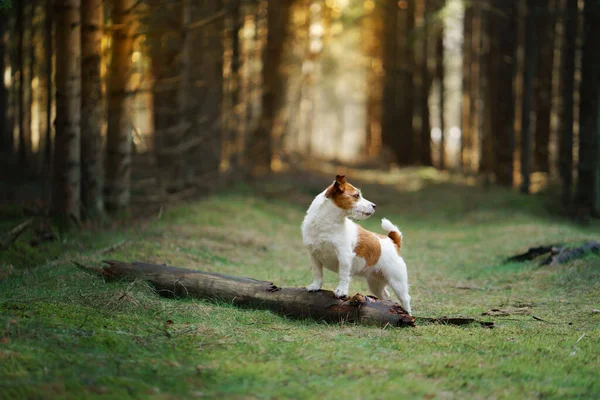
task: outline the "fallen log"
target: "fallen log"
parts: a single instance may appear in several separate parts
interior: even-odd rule
[[[585,256],[590,253],[600,254],[600,243],[593,241],[591,241],[577,247],[569,247],[562,245],[549,245],[530,248],[527,252],[515,255],[506,259],[505,262],[518,262],[531,261],[543,255],[548,254],[548,256],[539,262],[539,266],[550,265],[552,266],[565,263]]]
[[[269,282],[246,278],[161,265],[135,262],[131,263],[116,261],[103,261],[108,265],[99,270],[100,274],[108,280],[121,279],[140,279],[152,284],[159,294],[168,297],[180,296],[223,301],[241,307],[270,310],[290,318],[299,319],[311,319],[336,323],[345,322],[381,326],[405,327],[415,325],[414,319],[396,303],[389,301],[382,301],[373,297],[357,294],[347,300],[337,299],[331,291],[309,292],[302,288],[280,288]]]

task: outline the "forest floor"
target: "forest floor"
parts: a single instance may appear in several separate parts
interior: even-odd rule
[[[349,181],[360,185],[366,198],[378,204],[376,215],[361,225],[380,232],[380,218],[385,216],[398,225],[404,233],[403,255],[408,265],[413,311],[416,316],[467,316],[497,323],[492,330],[474,324],[464,327],[418,324],[416,328],[388,329],[289,320],[266,311],[244,310],[225,304],[196,300],[159,298],[145,283],[107,283],[72,266],[71,259],[89,266],[100,266],[102,258],[162,263],[272,281],[281,286],[304,286],[311,281],[308,257],[302,247],[299,227],[309,202],[334,178],[323,175],[287,174],[259,184],[223,191],[203,200],[165,208],[154,217],[115,227],[70,233],[39,247],[30,247],[26,234],[0,255],[0,399],[151,398],[155,399],[196,398],[441,398],[600,398],[600,257],[589,257],[558,266],[538,267],[536,263],[503,264],[502,259],[536,245],[600,240],[600,225],[580,226],[550,215],[543,195],[527,196],[492,186],[484,187],[422,168],[384,174],[377,172],[348,173]],[[24,220],[19,210],[4,208],[0,217],[2,232]],[[337,276],[326,271],[324,289],[334,289]],[[351,285],[351,293],[366,292],[366,285],[357,279]],[[481,316],[492,308],[505,315]]]

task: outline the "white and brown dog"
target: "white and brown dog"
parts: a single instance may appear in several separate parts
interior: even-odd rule
[[[375,213],[376,205],[362,197],[361,191],[347,182],[344,176],[337,175],[334,183],[315,198],[309,208],[302,224],[303,241],[309,252],[314,276],[313,282],[306,287],[308,291],[317,291],[321,289],[323,280],[323,267],[339,274],[339,283],[334,292],[336,297],[348,296],[350,277],[354,275],[365,277],[373,294],[382,299],[389,299],[388,284],[399,298],[403,308],[410,314],[411,312],[406,263],[400,255],[402,243],[402,235],[398,228],[385,218],[382,219],[382,228],[389,233],[386,237],[366,230],[351,220],[363,220]]]

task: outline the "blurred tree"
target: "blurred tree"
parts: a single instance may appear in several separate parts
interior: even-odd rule
[[[420,82],[420,86],[418,91],[419,101],[420,126],[418,138],[419,148],[419,161],[421,165],[432,166],[431,141],[431,131],[429,105],[429,98],[432,84],[432,80],[429,62],[430,58],[430,35],[433,30],[429,28],[434,24],[435,0],[419,0],[421,13],[422,29],[420,33],[420,37],[416,42],[421,44],[420,71],[415,71],[414,75]]]
[[[80,217],[80,134],[81,86],[81,65],[80,0],[55,0],[56,34],[56,131],[54,163],[54,185],[53,210],[56,218],[64,222],[71,221],[79,221]]]
[[[580,116],[578,180],[575,202],[578,215],[585,216],[592,214],[600,217],[600,50],[600,24],[596,23],[600,15],[600,0],[585,0],[584,8],[582,68],[580,92]]]
[[[105,117],[101,73],[102,51],[102,41],[104,17],[102,0],[84,0],[81,8],[82,22],[81,38],[82,52],[82,75],[81,135],[81,154],[82,166],[81,175],[82,205],[85,216],[92,218],[103,215],[104,210],[103,193],[102,127]]]
[[[522,86],[522,101],[520,146],[521,162],[521,182],[520,191],[523,193],[529,193],[530,187],[531,159],[531,121],[534,73],[536,62],[536,48],[539,43],[536,43],[536,20],[538,11],[534,0],[528,0],[525,21],[524,64],[524,74]]]
[[[513,169],[515,142],[514,121],[515,114],[513,81],[515,73],[517,38],[518,31],[517,26],[517,0],[491,0],[491,5],[494,10],[490,14],[489,22],[490,36],[490,89],[493,93],[491,98],[493,102],[488,106],[495,110],[492,121],[492,133],[494,142],[495,154],[494,170],[497,183],[504,186],[513,186]]]
[[[255,176],[270,172],[273,148],[272,147],[272,134],[275,122],[283,102],[283,95],[285,75],[282,69],[282,56],[287,29],[289,23],[292,0],[269,1],[267,10],[268,28],[266,48],[263,53],[262,74],[262,111],[258,126],[250,136],[249,141],[249,155],[253,160],[250,173]]]
[[[539,44],[537,53],[536,68],[535,90],[533,103],[535,107],[535,155],[534,171],[550,172],[549,148],[550,140],[551,120],[552,98],[552,82],[553,78],[555,23],[556,19],[555,15],[556,9],[555,4],[555,0],[544,0],[535,2],[537,9],[535,24],[536,36]]]
[[[7,56],[8,50],[6,44],[6,36],[8,21],[8,16],[6,11],[0,11],[0,71],[2,71],[2,80],[0,83],[0,152],[8,152],[12,150],[12,133],[9,128],[8,119],[9,94],[4,82],[3,76],[6,66]]]
[[[467,173],[471,171],[471,156],[473,151],[471,138],[473,130],[471,124],[471,89],[472,85],[471,80],[472,76],[471,69],[473,54],[472,50],[473,36],[473,19],[474,13],[472,4],[466,4],[463,19],[463,39],[462,54],[463,58],[462,69],[462,86],[461,109],[461,146],[460,155],[462,170]]]
[[[563,14],[563,45],[561,51],[561,75],[560,79],[561,87],[561,100],[562,106],[559,121],[559,167],[562,184],[562,205],[567,206],[571,204],[571,193],[573,182],[573,133],[574,111],[574,93],[577,28],[578,16],[578,0],[566,0],[566,5]]]
[[[45,155],[44,160],[47,169],[52,165],[52,151],[53,147],[52,142],[52,116],[53,94],[53,83],[52,79],[53,75],[53,56],[54,52],[53,39],[53,21],[54,17],[53,8],[53,0],[45,0],[45,23],[44,42],[46,69],[45,78],[44,78],[46,94],[46,115],[45,150],[44,148]]]
[[[112,0],[112,9],[113,33],[111,49],[111,59],[108,82],[108,115],[106,172],[105,181],[105,201],[107,209],[114,212],[127,209],[130,201],[130,187],[132,140],[131,133],[133,128],[132,123],[129,80],[132,70],[133,33],[134,17],[134,0]]]
[[[438,32],[436,36],[435,46],[435,78],[438,82],[439,88],[439,101],[438,105],[439,109],[440,137],[439,145],[438,168],[443,171],[446,167],[445,156],[445,86],[445,66],[444,59],[445,55],[444,46],[444,22],[442,18],[439,23]],[[441,10],[444,6],[445,1],[438,1],[442,5],[437,8]]]
[[[413,75],[416,71],[413,45],[411,40],[415,24],[415,0],[404,0],[397,2],[383,2],[383,38],[382,61],[384,73],[384,78],[382,102],[382,139],[384,144],[393,151],[396,163],[400,165],[408,165],[419,160],[418,150],[416,146],[416,134],[413,129],[414,102],[415,88],[413,80]]]
[[[232,110],[232,114],[228,126],[229,131],[228,135],[230,150],[228,155],[231,161],[231,166],[233,170],[240,170],[243,159],[242,153],[244,149],[240,145],[243,141],[241,137],[244,134],[242,125],[243,119],[242,107],[244,106],[241,101],[241,89],[243,82],[243,77],[241,72],[242,60],[242,39],[240,36],[242,32],[244,16],[242,10],[242,4],[241,0],[229,0],[228,6],[230,23],[231,25],[229,30],[232,50],[231,61],[230,84],[230,98]]]
[[[22,168],[27,167],[31,145],[31,121],[30,104],[28,96],[30,94],[31,82],[31,78],[26,56],[29,55],[29,47],[31,46],[30,27],[30,15],[26,2],[20,0],[16,5],[16,26],[18,38],[17,63],[17,67],[19,71],[18,96],[18,110],[19,132],[18,148],[19,162]]]

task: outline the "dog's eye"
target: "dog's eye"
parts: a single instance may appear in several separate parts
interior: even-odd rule
[[[361,194],[357,193],[353,195],[353,197],[358,199],[359,197],[360,199],[360,195]]]

